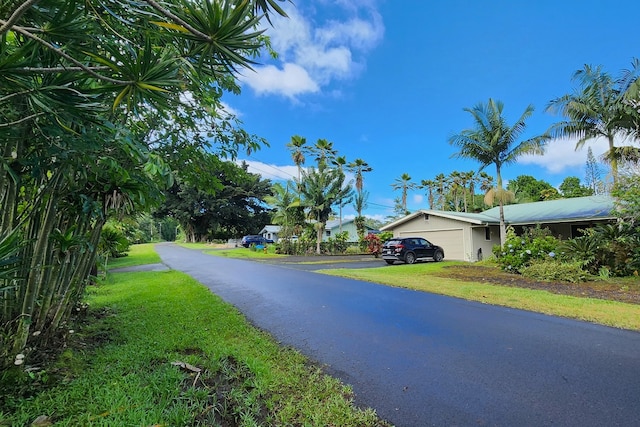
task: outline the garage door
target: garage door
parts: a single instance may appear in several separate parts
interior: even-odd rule
[[[443,248],[445,253],[445,260],[465,260],[464,252],[463,229],[455,229],[453,230],[425,231],[419,232],[401,232],[400,235],[404,237],[412,236],[423,237],[430,241],[430,242]]]

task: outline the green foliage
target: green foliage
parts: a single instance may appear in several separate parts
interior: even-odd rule
[[[549,281],[565,281],[575,283],[586,281],[590,275],[582,269],[582,263],[578,261],[566,262],[550,259],[544,259],[531,261],[528,265],[521,268],[520,273],[525,277],[536,280]]]
[[[515,194],[518,203],[534,202],[549,199],[548,195],[553,193],[554,187],[548,182],[543,180],[539,180],[532,176],[528,175],[520,175],[514,179],[508,182],[507,189]],[[544,197],[545,194],[548,197]]]
[[[99,3],[74,1],[4,2],[0,8],[0,127],[0,236],[20,234],[23,244],[10,289],[3,290],[0,320],[3,335],[0,345],[15,354],[28,347],[37,352],[41,343],[49,343],[82,295],[95,262],[102,228],[109,216],[133,215],[156,206],[163,198],[162,192],[173,184],[174,173],[183,181],[214,188],[217,182],[209,173],[207,152],[219,157],[235,157],[239,149],[256,150],[264,141],[243,131],[235,116],[220,113],[222,93],[240,91],[235,72],[252,64],[266,43],[260,21],[271,12],[282,11],[272,0],[247,2],[177,1],[154,3],[117,0]],[[106,252],[112,252],[117,237],[108,230],[109,242]],[[11,358],[1,358],[0,368],[12,362]]]
[[[349,234],[346,230],[341,233],[338,233],[334,236],[329,238],[326,242],[321,242],[321,249],[323,253],[336,254],[343,254],[346,250],[349,245],[348,242]]]
[[[527,230],[522,236],[517,236],[512,227],[508,227],[505,246],[501,247],[497,245],[493,247],[493,253],[496,258],[498,263],[503,270],[516,273],[520,272],[522,268],[529,266],[533,262],[539,260],[547,260],[555,258],[557,254],[558,240],[539,227]]]
[[[637,228],[627,223],[622,222],[617,224],[605,224],[587,230],[584,236],[563,242],[560,249],[566,259],[581,263],[591,274],[598,275],[605,271],[607,276],[626,276],[634,274],[640,270],[640,238]]]
[[[99,250],[100,254],[113,258],[125,256],[127,251],[129,250],[130,244],[123,232],[110,223],[107,223],[102,229],[99,244]]]
[[[393,233],[394,232],[390,231],[379,232],[378,236],[381,242],[383,243],[393,238]]]
[[[561,192],[563,197],[568,198],[588,196],[592,195],[595,191],[593,189],[582,185],[579,178],[574,176],[570,176],[565,178],[559,187],[560,192]]]

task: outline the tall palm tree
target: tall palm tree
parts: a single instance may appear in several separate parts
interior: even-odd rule
[[[434,192],[436,184],[437,183],[433,180],[422,180],[420,186],[421,189],[426,189],[427,191],[428,201],[429,205],[429,209],[434,209]]]
[[[344,173],[344,169],[347,164],[346,156],[337,156],[333,158],[332,157],[331,162],[340,172]],[[339,207],[339,232],[342,233],[342,208],[348,204],[352,202],[352,197],[347,197],[342,199],[337,202]]]
[[[447,178],[443,173],[439,173],[434,179],[436,183],[436,187],[437,201],[436,205],[439,205],[440,210],[444,210],[446,188],[447,184]]]
[[[359,241],[363,241],[365,234],[365,218],[362,214],[362,211],[367,208],[367,203],[369,195],[369,191],[358,191],[354,197],[354,202],[353,206],[357,213],[358,213],[354,221],[356,228]]]
[[[451,137],[449,143],[460,149],[453,157],[477,160],[481,165],[480,170],[492,164],[496,166],[497,188],[495,192],[499,202],[500,222],[500,233],[501,245],[504,246],[506,235],[506,229],[504,217],[503,200],[505,190],[503,189],[501,173],[503,166],[516,162],[521,155],[528,154],[543,154],[545,146],[551,135],[547,133],[519,142],[517,141],[526,128],[526,121],[533,113],[534,107],[530,104],[520,117],[512,126],[508,125],[502,114],[504,106],[502,102],[489,99],[487,104],[479,104],[472,108],[465,108],[473,117],[475,126]]]
[[[397,178],[393,184],[390,184],[394,190],[401,190],[401,204],[404,214],[406,215],[408,214],[407,207],[407,195],[408,191],[416,188],[416,184],[411,182],[411,177],[408,173],[403,173],[400,178]]]
[[[298,135],[293,135],[291,139],[287,146],[291,150],[292,158],[298,169],[298,181],[300,181],[301,175],[301,169],[306,160],[304,154],[307,148],[306,143],[306,138]]]
[[[347,198],[352,191],[351,184],[344,185],[345,178],[344,173],[337,169],[330,169],[325,167],[324,163],[320,163],[318,168],[311,168],[307,171],[302,171],[301,192],[303,199],[302,203],[308,209],[310,219],[316,220],[316,251],[319,255],[321,252],[320,244],[321,244],[326,223],[332,211],[332,206],[338,201]]]
[[[616,81],[599,66],[595,67],[586,64],[583,69],[576,71],[573,76],[573,80],[578,82],[580,86],[576,91],[552,100],[547,107],[547,111],[563,114],[567,120],[555,124],[550,128],[551,136],[556,137],[577,137],[576,149],[582,148],[586,142],[601,137],[607,140],[609,149],[605,156],[611,167],[613,183],[615,184],[618,178],[618,161],[624,153],[613,144],[616,137],[633,137],[637,132],[630,128],[630,107],[622,102],[624,94]]]
[[[363,159],[357,158],[352,162],[347,165],[348,169],[353,172],[354,172],[355,176],[355,187],[358,192],[362,192],[363,188],[363,173],[370,172],[373,170]]]
[[[468,187],[466,187],[469,191],[469,197],[471,204],[471,210],[475,212],[475,205],[474,201],[475,195],[475,186],[478,181],[478,176],[475,171],[471,170],[473,171],[464,172],[463,177]],[[467,199],[465,196],[465,202],[464,206],[465,208],[465,212],[468,212],[468,206]]]
[[[333,147],[333,143],[325,139],[318,139],[315,145],[310,148],[311,152],[315,154],[315,158],[319,168],[322,166],[326,166],[328,160],[331,161],[335,156],[337,152]]]
[[[366,206],[366,202],[368,195],[365,196],[363,192],[364,185],[363,178],[363,173],[370,172],[373,170],[362,158],[358,158],[347,165],[348,169],[355,174],[355,186],[357,193],[354,206],[357,213],[355,224],[360,241],[364,238],[365,229],[364,218],[362,215],[362,211]]]

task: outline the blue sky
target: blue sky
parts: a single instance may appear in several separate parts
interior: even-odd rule
[[[524,137],[538,135],[560,118],[544,111],[549,101],[573,90],[572,75],[585,64],[600,65],[614,76],[631,65],[632,58],[640,56],[637,33],[638,1],[554,0],[503,0],[497,1],[427,0],[300,0],[286,6],[290,19],[273,19],[274,27],[267,30],[279,58],[264,58],[254,71],[245,70],[242,77],[242,95],[224,97],[226,108],[238,115],[247,131],[267,139],[270,145],[247,157],[239,157],[250,164],[250,170],[273,180],[292,178],[297,173],[286,145],[293,135],[302,135],[311,144],[324,137],[349,161],[362,157],[374,170],[365,175],[365,187],[370,193],[367,215],[380,219],[392,214],[393,200],[400,195],[390,185],[405,172],[417,183],[443,172],[478,170],[477,162],[452,158],[456,150],[447,142],[450,136],[472,126],[471,114],[462,110],[492,98],[503,101],[505,115],[512,124],[531,103],[535,108]],[[567,175],[583,178],[587,150],[574,151],[575,141],[551,141],[544,156],[526,158],[505,168],[502,176],[508,180],[524,173],[558,186]],[[428,208],[423,189],[410,192],[407,205],[410,210]],[[597,156],[605,151],[603,140],[588,144]],[[352,207],[344,208],[345,217],[354,216]],[[496,171],[490,167],[485,170],[493,176]]]

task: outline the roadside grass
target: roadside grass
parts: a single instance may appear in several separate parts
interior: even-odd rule
[[[30,425],[38,416],[47,415],[46,425],[67,426],[180,426],[228,425],[241,426],[274,425],[321,426],[387,426],[372,410],[355,408],[351,389],[324,373],[296,351],[281,347],[267,334],[252,327],[240,313],[190,277],[177,271],[158,272],[111,273],[103,283],[88,288],[87,298],[90,308],[74,333],[69,335],[68,347],[56,365],[47,369],[46,374],[57,379],[55,387],[45,389],[28,399],[21,400],[7,413],[0,407],[0,425]],[[149,248],[142,247],[139,253],[144,254]]]
[[[248,248],[241,247],[239,248],[225,249],[205,250],[204,253],[217,256],[230,258],[243,259],[260,259],[281,258],[286,257],[289,255],[275,254],[275,246],[271,245],[267,247],[267,251],[261,250],[252,250]]]
[[[520,309],[581,320],[624,329],[640,330],[640,305],[590,298],[584,298],[560,295],[545,291],[495,285],[478,282],[467,282],[435,276],[434,273],[452,263],[444,262],[442,263],[424,263],[409,265],[398,265],[391,268],[361,269],[342,269],[322,270],[317,273],[344,277],[445,295],[490,304]]]
[[[154,249],[155,243],[148,243],[146,244],[139,244],[131,246],[127,256],[118,258],[109,258],[108,270],[116,268],[126,267],[147,264],[161,263],[161,259]]]

